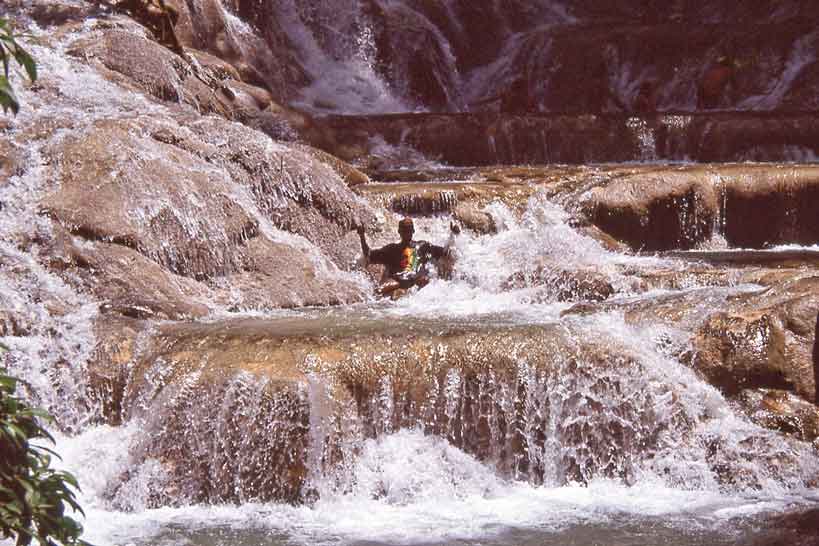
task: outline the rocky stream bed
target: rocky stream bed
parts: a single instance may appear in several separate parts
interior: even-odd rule
[[[439,9],[408,2],[339,3],[335,19],[314,2],[174,1],[184,56],[174,53],[144,18],[113,12],[104,1],[7,2],[8,16],[27,29],[41,77],[31,86],[20,81],[21,114],[0,119],[0,342],[10,347],[3,364],[30,383],[26,395],[56,416],[57,449],[80,479],[88,539],[95,544],[658,544],[816,544],[819,539],[819,373],[812,360],[819,293],[819,168],[816,163],[817,41],[815,8],[788,0],[767,16],[777,38],[757,38],[756,69],[739,75],[745,96],[708,112],[697,106],[696,59],[724,46],[705,30],[685,34],[686,23],[705,20],[712,30],[736,15],[727,31],[738,42],[763,16],[741,2],[703,11],[676,1],[667,11],[583,2],[511,4],[504,9],[447,1]],[[373,247],[395,241],[397,221],[406,214],[415,218],[418,238],[453,245],[453,263],[442,264],[429,286],[393,303],[374,296],[381,269],[363,264],[354,226],[364,224]],[[641,78],[671,82],[659,88],[655,113],[630,111]],[[602,61],[609,94],[566,90],[570,78],[599,79]],[[676,73],[644,56],[637,39],[653,42]],[[512,79],[521,70],[529,78],[523,110]],[[526,52],[538,51],[553,64],[525,63]],[[428,47],[403,51],[401,43],[426,43]],[[754,50],[738,46],[737,57],[750,58]],[[464,227],[450,239],[450,220]]]

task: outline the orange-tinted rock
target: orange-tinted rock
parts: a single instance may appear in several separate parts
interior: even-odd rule
[[[586,198],[584,208],[586,216],[605,232],[639,250],[656,250],[672,248],[690,248],[711,237],[718,211],[717,195],[712,185],[697,173],[662,171],[664,172],[640,174],[615,180],[605,186],[592,189]]]
[[[791,391],[808,400],[814,400],[816,387],[810,357],[811,338],[803,323],[813,319],[815,308],[819,308],[819,277],[806,276],[787,281],[767,291],[736,298],[725,310],[712,314],[695,333],[692,364],[711,382],[729,394],[735,394],[744,389],[763,388],[781,389]]]
[[[755,423],[770,429],[777,430],[803,441],[812,442],[819,437],[819,407],[787,391],[764,389],[742,391],[738,397],[740,404],[743,409]]]

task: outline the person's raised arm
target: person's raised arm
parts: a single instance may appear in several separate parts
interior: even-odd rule
[[[370,255],[370,249],[366,240],[365,231],[365,227],[359,223],[356,227],[356,230],[359,236],[362,252],[365,259],[369,259]]]

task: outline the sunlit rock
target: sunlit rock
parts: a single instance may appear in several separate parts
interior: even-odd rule
[[[230,307],[253,308],[335,303],[362,299],[361,286],[321,271],[334,267],[307,242],[276,233],[273,226],[300,233],[328,249],[339,265],[350,267],[356,246],[340,246],[337,239],[348,231],[355,216],[366,218],[371,214],[330,168],[295,149],[278,147],[253,130],[215,119],[192,127],[201,134],[155,121],[101,122],[89,130],[82,139],[56,146],[48,152],[60,159],[62,186],[43,202],[45,210],[71,232],[89,242],[75,250],[73,262],[89,287],[102,298],[152,310],[159,317],[201,316],[205,308],[200,302],[212,297]],[[223,149],[208,142],[232,134],[241,138],[241,149]],[[237,274],[233,297],[225,279]],[[259,226],[268,220],[270,227]]]
[[[524,287],[541,286],[546,289],[545,297],[562,301],[602,301],[614,294],[614,290],[609,280],[605,275],[591,269],[569,269],[556,265],[539,266],[531,271],[517,272],[504,283],[504,289],[519,289]]]
[[[143,420],[149,433],[131,453],[133,469],[155,459],[164,470],[160,490],[171,496],[154,500],[155,505],[191,500],[230,501],[272,500],[303,501],[334,487],[346,487],[352,457],[362,441],[412,427],[442,437],[508,476],[538,484],[559,484],[605,477],[629,482],[645,472],[656,472],[674,484],[688,471],[685,483],[720,481],[742,487],[756,487],[765,476],[737,462],[737,450],[750,449],[779,469],[781,481],[797,483],[802,479],[796,459],[781,451],[775,438],[761,429],[734,437],[709,427],[721,404],[715,391],[695,388],[682,380],[692,372],[621,341],[603,344],[574,332],[574,326],[470,329],[419,322],[408,332],[402,324],[325,319],[247,320],[205,324],[163,325],[134,358],[132,371],[123,399],[126,416]],[[687,458],[710,463],[695,478]]]
[[[484,211],[479,210],[473,205],[463,203],[457,205],[453,211],[453,217],[467,228],[481,234],[489,234],[497,232],[497,225],[492,215]]]
[[[709,181],[697,173],[666,171],[656,173],[646,173],[615,180],[603,187],[593,188],[584,201],[585,212],[589,219],[604,231],[629,244],[634,250],[656,250],[672,248],[690,248],[711,237],[718,212],[717,194]]]
[[[99,407],[100,414],[98,418],[108,424],[120,426],[123,422],[123,413],[122,400],[129,377],[129,366],[132,362],[138,350],[139,337],[148,329],[148,323],[137,318],[117,315],[122,314],[112,307],[107,307],[101,310],[100,319],[95,322],[96,345],[88,366],[89,384],[89,402]]]
[[[755,423],[774,430],[778,430],[804,441],[811,442],[819,437],[819,407],[787,391],[765,389],[757,390],[745,390],[740,393],[738,399],[743,409]]]
[[[231,109],[228,98],[222,95],[214,82],[208,81],[211,75],[203,71],[197,74],[188,62],[161,45],[145,37],[129,31],[121,30],[104,30],[101,36],[93,39],[85,38],[72,45],[73,54],[88,60],[97,59],[106,68],[118,74],[123,83],[130,82],[136,87],[161,100],[187,103],[206,113],[213,112],[228,116]]]
[[[692,364],[714,384],[731,395],[747,388],[772,388],[792,391],[808,400],[814,400],[815,387],[810,353],[812,337],[808,324],[813,321],[819,302],[817,297],[815,276],[785,283],[768,292],[739,298],[725,309],[710,316],[695,334]]]

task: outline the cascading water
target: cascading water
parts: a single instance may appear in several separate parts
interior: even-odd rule
[[[64,139],[79,138],[93,124],[114,118],[171,116],[168,109],[110,84],[60,50],[34,47],[49,96],[23,89],[24,112],[10,124],[15,132],[46,128],[28,151],[30,168],[0,185],[0,292],[2,343],[11,349],[3,361],[32,385],[27,395],[58,416],[58,451],[81,482],[87,540],[95,544],[383,544],[404,543],[557,544],[576,539],[617,544],[666,540],[669,544],[731,543],[754,535],[754,519],[816,503],[819,459],[813,446],[754,425],[683,362],[697,324],[728,301],[760,288],[726,276],[721,283],[709,283],[681,261],[612,252],[571,226],[573,218],[543,192],[530,198],[521,215],[497,201],[482,209],[493,217],[498,233],[460,235],[452,240],[457,266],[450,278],[439,278],[397,302],[371,302],[328,309],[241,313],[241,293],[224,305],[198,293],[209,314],[194,323],[147,318],[126,365],[121,426],[99,424],[105,411],[88,384],[88,366],[99,343],[95,331],[104,302],[50,267],[50,243],[61,234],[52,219],[36,212],[42,196],[59,186],[43,154]],[[381,112],[408,108],[374,70],[371,30],[355,2],[340,10],[283,2],[292,24],[287,28],[314,80],[298,99],[321,112],[326,96],[339,95],[333,108]],[[341,271],[312,242],[276,228],[267,214],[285,207],[287,198],[311,206],[315,196],[306,173],[292,165],[272,191],[233,184],[223,191],[270,241],[301,250],[322,278],[361,284],[363,278]],[[416,236],[438,244],[449,240],[448,216],[418,219]],[[177,209],[177,219],[190,236],[221,240],[219,227]],[[683,316],[659,319],[651,315],[652,304],[686,307]],[[222,367],[224,350],[244,350],[245,369]],[[472,81],[488,80],[504,71],[492,66],[472,72]],[[673,275],[673,282],[643,280],[658,270]],[[628,319],[626,313],[646,307],[649,320]],[[279,365],[286,373],[274,381],[263,373]],[[134,207],[130,215],[144,221],[147,211]],[[73,236],[80,248],[98,244]],[[150,163],[158,157],[138,155],[139,162]]]
[[[101,544],[197,544],[216,539],[228,543],[448,543],[461,540],[484,544],[545,543],[586,531],[591,537],[630,536],[629,525],[661,526],[674,543],[691,544],[694,535],[721,542],[748,531],[748,517],[808,501],[816,495],[808,482],[819,470],[819,460],[808,444],[792,441],[751,424],[674,356],[687,342],[686,333],[674,326],[628,326],[617,312],[561,319],[558,312],[568,306],[545,297],[534,304],[524,291],[507,293],[500,289],[504,277],[542,255],[533,249],[544,248],[574,265],[595,265],[629,296],[628,270],[677,264],[652,258],[635,258],[609,252],[569,228],[565,212],[536,194],[521,220],[493,204],[501,229],[497,235],[459,237],[457,250],[464,272],[450,281],[439,281],[397,303],[374,308],[292,313],[274,321],[307,320],[308,331],[355,319],[361,332],[400,316],[410,327],[425,316],[441,329],[465,321],[516,327],[539,324],[545,328],[518,352],[479,338],[465,350],[442,344],[418,363],[423,374],[416,376],[399,346],[356,353],[337,363],[322,361],[322,349],[303,362],[311,378],[293,398],[268,393],[265,381],[241,374],[211,392],[206,360],[175,387],[167,386],[178,365],[158,358],[145,378],[153,385],[133,403],[132,422],[123,428],[94,427],[57,445],[84,485],[90,539]],[[261,479],[272,479],[268,492],[283,486],[278,470],[290,464],[280,457],[302,459],[306,473],[300,495],[307,505],[296,507],[253,498]],[[169,494],[195,502],[201,471],[213,501],[230,499],[239,505],[191,505],[174,508],[149,508]],[[343,385],[362,374],[376,374],[358,403],[346,398]],[[448,227],[442,219],[419,222],[418,235],[439,242]],[[704,312],[744,287],[714,289],[703,301]],[[187,486],[168,474],[167,459],[189,466]],[[411,402],[403,393],[408,384],[415,384]],[[512,367],[501,367],[499,359],[511,359]],[[587,340],[609,340],[596,347]]]

